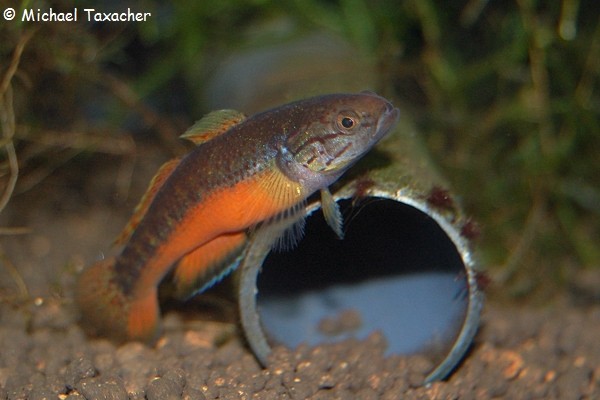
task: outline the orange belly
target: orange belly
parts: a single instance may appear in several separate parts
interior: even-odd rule
[[[155,257],[149,260],[134,288],[132,306],[128,323],[129,337],[146,337],[158,318],[158,307],[156,303],[156,288],[165,275],[178,260],[183,259],[176,271],[176,284],[183,286],[198,279],[209,280],[213,276],[203,276],[211,272],[209,267],[221,259],[226,258],[233,249],[238,249],[244,244],[246,237],[245,231],[250,227],[275,216],[303,200],[303,192],[299,183],[290,180],[278,170],[274,169],[265,172],[253,178],[239,183],[232,187],[219,189],[207,197],[202,203],[190,208],[181,224],[174,229],[168,239],[158,247]],[[208,249],[202,249],[205,244]]]

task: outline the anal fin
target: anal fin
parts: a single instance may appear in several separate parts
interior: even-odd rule
[[[245,232],[237,232],[219,236],[190,252],[179,261],[174,272],[175,296],[181,299],[185,299],[210,287],[227,275],[236,267],[239,262],[239,257],[243,250],[247,240],[247,236]]]

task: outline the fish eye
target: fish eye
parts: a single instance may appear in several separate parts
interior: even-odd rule
[[[353,128],[357,125],[356,117],[353,116],[346,113],[343,113],[338,115],[337,119],[337,123],[340,128],[344,130],[348,130]]]

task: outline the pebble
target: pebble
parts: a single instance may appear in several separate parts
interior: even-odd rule
[[[100,378],[87,378],[80,381],[76,386],[77,390],[87,399],[92,400],[92,399],[115,400],[129,400],[128,394],[123,383],[120,379],[116,378],[98,379]]]

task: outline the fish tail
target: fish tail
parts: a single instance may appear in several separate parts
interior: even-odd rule
[[[115,257],[98,262],[87,269],[80,276],[76,286],[76,301],[80,311],[82,326],[88,332],[95,335],[107,336],[119,341],[130,340],[137,340],[148,341],[155,338],[157,331],[159,312],[156,289],[145,292],[143,296],[127,296],[116,283],[115,274]]]
[[[128,314],[127,329],[129,339],[135,339],[145,341],[150,341],[156,339],[158,333],[159,317],[160,312],[159,310],[156,287],[151,287],[143,295],[137,296],[131,303]]]

